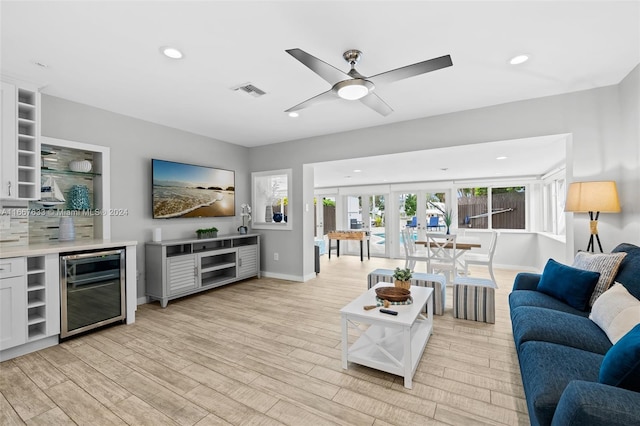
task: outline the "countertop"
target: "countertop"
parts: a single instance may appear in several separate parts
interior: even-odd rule
[[[137,245],[138,241],[109,240],[95,239],[90,240],[82,240],[63,242],[58,242],[34,244],[20,246],[0,247],[0,258],[4,258],[41,255],[56,253],[63,253],[108,248],[131,246]]]

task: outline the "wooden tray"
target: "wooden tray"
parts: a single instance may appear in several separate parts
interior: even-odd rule
[[[404,289],[397,287],[381,287],[375,289],[376,294],[380,299],[387,300],[391,302],[401,302],[405,301],[409,298],[411,293],[410,290]]]

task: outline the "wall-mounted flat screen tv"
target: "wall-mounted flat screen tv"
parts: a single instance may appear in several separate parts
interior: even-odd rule
[[[152,181],[153,219],[208,217],[226,217],[235,215],[235,171],[168,161],[152,159]]]

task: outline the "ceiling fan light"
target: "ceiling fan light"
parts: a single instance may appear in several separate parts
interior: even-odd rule
[[[354,79],[338,82],[334,87],[334,89],[340,98],[348,100],[357,100],[362,98],[367,95],[374,87],[373,83],[366,80],[360,79]]]
[[[368,94],[368,89],[364,86],[356,85],[347,86],[343,87],[338,90],[338,96],[344,99],[349,100],[356,100],[362,98]]]

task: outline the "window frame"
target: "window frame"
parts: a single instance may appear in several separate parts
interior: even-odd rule
[[[251,197],[253,209],[251,228],[256,229],[285,230],[292,230],[293,218],[291,192],[292,194],[292,169],[275,170],[258,172],[251,172]],[[265,219],[266,208],[269,202],[268,199],[276,197],[283,201],[286,197],[288,207],[286,213],[287,220],[280,222],[267,222]],[[281,188],[275,193],[266,189],[272,187],[273,179],[281,179],[284,177],[286,181],[286,189]],[[283,202],[282,207],[286,205]]]

